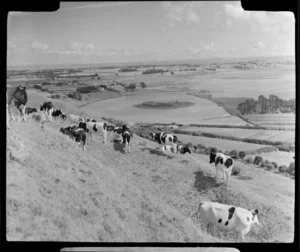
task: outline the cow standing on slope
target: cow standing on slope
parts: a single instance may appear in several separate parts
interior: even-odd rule
[[[163,150],[167,148],[166,145],[170,145],[172,146],[174,151],[174,155],[176,155],[177,151],[177,136],[176,136],[172,134],[168,134],[163,132],[158,132],[160,133],[150,133],[152,140],[158,143],[159,143],[160,147],[160,151],[163,152]],[[176,153],[175,151],[176,149]]]
[[[233,162],[232,158],[222,153],[218,153],[216,148],[212,148],[211,150],[210,157],[210,163],[215,163],[216,173],[215,178],[217,178],[218,171],[221,170],[222,170],[223,174],[223,179],[225,182],[225,184],[227,184],[229,179],[230,178],[233,166]],[[226,180],[225,178],[226,176]]]
[[[9,115],[13,121],[15,119],[11,111],[11,107],[14,105],[16,106],[20,113],[23,118],[24,121],[26,121],[26,116],[25,118],[26,113],[25,112],[27,100],[27,96],[26,87],[22,85],[19,86],[13,89],[10,89],[7,93],[7,128],[10,129],[9,122]],[[20,121],[20,118],[18,114],[18,121]],[[13,104],[11,103],[14,102]]]
[[[238,240],[244,241],[245,236],[250,230],[253,224],[261,225],[258,219],[258,209],[252,210],[247,210],[243,208],[222,204],[215,202],[211,202],[205,201],[207,202],[201,202],[196,212],[190,216],[193,217],[199,213],[199,216],[203,224],[207,225],[212,224],[222,229],[226,230],[230,230],[235,232],[239,235]]]
[[[44,102],[42,106],[40,107],[40,111],[44,112],[44,121],[46,120],[45,115],[47,115],[47,117],[51,120],[49,121],[53,122],[52,115],[52,114],[54,110],[54,106],[51,101],[46,101],[48,102]]]

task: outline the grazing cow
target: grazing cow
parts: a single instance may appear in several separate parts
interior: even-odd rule
[[[79,122],[79,123],[78,127],[83,129],[86,133],[89,133],[89,129],[87,127],[87,123],[83,122]]]
[[[23,120],[26,121],[25,114],[26,116],[25,109],[26,111],[27,96],[26,87],[22,85],[19,85],[19,86],[13,89],[10,89],[7,93],[7,128],[10,129],[9,122],[9,115],[13,121],[14,120],[15,120],[13,115],[11,111],[11,108],[13,105],[14,104],[19,111],[21,115],[22,117],[23,115]],[[20,118],[18,114],[18,121],[20,121]],[[14,102],[12,105],[12,101],[14,101]]]
[[[225,180],[225,184],[227,184],[230,177],[233,166],[233,162],[232,158],[222,153],[218,153],[216,148],[212,148],[211,150],[210,157],[210,162],[208,163],[215,163],[216,171],[215,179],[217,176],[217,175],[220,168],[223,172],[223,179]],[[225,178],[226,175],[226,180]]]
[[[156,142],[158,142],[160,146],[160,150],[163,151],[163,146],[170,145],[173,147],[173,150],[177,150],[177,136],[173,135],[174,134],[169,134],[161,132],[159,133],[150,133],[151,138]],[[164,147],[165,150],[168,147]],[[176,154],[176,152],[173,153]]]
[[[34,108],[26,107],[25,112],[25,114],[29,115],[30,114],[38,111],[36,110],[38,109]]]
[[[94,119],[86,118],[86,122],[96,122],[96,120]]]
[[[84,122],[84,119],[78,116],[71,114],[69,116],[70,120],[76,123],[83,122]]]
[[[45,101],[41,107],[40,106],[40,111],[42,111],[46,114],[44,115],[47,115],[51,122],[53,121],[52,116],[53,110],[54,112],[54,107],[52,103],[53,102],[48,101],[46,103]]]
[[[83,129],[76,126],[71,126],[64,128],[60,128],[60,132],[66,135],[67,135],[73,139],[77,142],[82,146],[83,151],[85,151],[86,138],[86,134],[84,130]]]
[[[258,209],[252,210],[247,210],[243,208],[231,206],[232,205],[226,205],[215,202],[210,202],[206,201],[200,203],[198,209],[191,217],[193,217],[199,212],[200,212],[199,216],[202,221],[208,227],[210,223],[222,229],[234,231],[239,235],[238,240],[240,239],[244,242],[244,237],[250,230],[253,224],[257,223],[260,227],[261,225],[258,219]]]
[[[92,133],[99,133],[101,129],[101,131],[103,135],[103,143],[106,144],[107,140],[107,124],[103,122],[86,122],[86,127],[88,131],[91,141],[92,139]]]
[[[123,125],[122,128],[122,133],[121,131],[122,137],[122,143],[125,144],[125,149],[127,149],[129,153],[130,151],[131,141],[130,143],[132,136],[133,138],[133,134],[132,133],[126,125]]]
[[[177,153],[184,154],[188,153],[192,154],[192,152],[190,146],[186,145],[177,145]]]
[[[52,117],[56,118],[59,117],[65,120],[66,119],[66,115],[61,111],[63,110],[57,109],[59,110],[54,110],[52,113]]]

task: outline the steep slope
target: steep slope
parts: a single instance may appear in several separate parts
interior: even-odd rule
[[[189,217],[201,200],[212,200],[227,204],[238,205],[249,209],[258,208],[263,228],[255,227],[246,237],[248,242],[292,242],[294,227],[294,180],[253,167],[236,162],[241,170],[240,176],[233,176],[226,188],[221,180],[213,178],[215,170],[208,162],[208,156],[195,154],[174,158],[170,155],[160,154],[155,143],[134,135],[131,153],[125,153],[121,146],[110,142],[104,145],[101,134],[87,143],[86,153],[82,151],[75,142],[59,132],[59,128],[71,124],[59,120],[46,124],[43,130],[40,125],[28,118],[27,122],[11,122],[12,130],[7,131],[7,240],[27,240],[38,241],[45,240],[68,241],[129,242],[233,242],[237,239],[232,232],[220,232],[215,228],[204,231],[200,221]],[[32,92],[30,103],[36,107],[44,98]],[[69,114],[77,109],[67,110],[73,104],[60,102]]]

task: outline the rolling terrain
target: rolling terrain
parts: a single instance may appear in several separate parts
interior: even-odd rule
[[[131,153],[125,153],[122,146],[110,142],[104,145],[101,136],[94,137],[94,141],[88,141],[85,153],[70,139],[59,132],[59,128],[71,124],[59,120],[45,124],[44,129],[29,117],[27,122],[11,121],[12,130],[7,131],[7,240],[46,241],[141,242],[232,242],[236,240],[235,234],[228,232],[220,232],[216,229],[205,231],[201,225],[201,221],[189,217],[196,209],[201,200],[209,200],[236,205],[250,209],[258,208],[260,213],[259,218],[263,228],[254,227],[246,237],[247,242],[293,242],[294,222],[294,198],[295,180],[275,174],[252,166],[248,166],[237,161],[235,165],[240,168],[240,175],[232,176],[227,187],[222,184],[222,179],[214,179],[215,168],[208,163],[208,156],[203,154],[186,155],[175,158],[171,155],[159,153],[156,143],[134,135]],[[85,114],[76,107],[81,104],[67,98],[59,101],[53,100],[55,106],[64,110],[68,113]],[[47,95],[33,91],[29,91],[30,99],[28,105],[39,106]]]

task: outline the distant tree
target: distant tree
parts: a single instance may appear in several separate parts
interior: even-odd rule
[[[140,82],[140,87],[142,88],[146,88],[146,84],[144,82]]]

